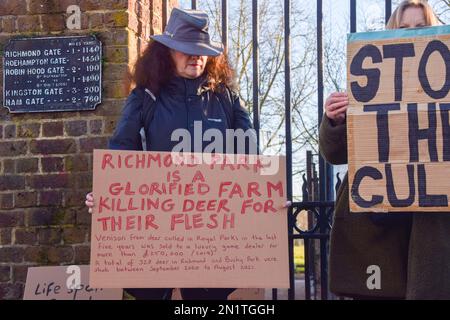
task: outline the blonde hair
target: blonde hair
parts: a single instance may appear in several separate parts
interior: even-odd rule
[[[412,7],[418,7],[423,9],[425,20],[426,26],[434,26],[440,24],[430,4],[425,0],[403,0],[399,5],[393,13],[388,22],[385,29],[399,29],[400,25],[403,14],[406,9]]]

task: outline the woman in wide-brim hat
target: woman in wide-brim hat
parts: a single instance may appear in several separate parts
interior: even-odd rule
[[[234,80],[234,73],[227,60],[222,44],[211,41],[208,29],[209,20],[207,14],[200,11],[173,9],[164,34],[152,36],[149,45],[135,64],[132,77],[136,86],[128,98],[113,136],[109,142],[109,148],[117,150],[144,150],[140,130],[144,127],[146,151],[171,152],[179,142],[171,139],[172,133],[178,129],[186,129],[195,139],[194,128],[195,122],[201,125],[201,138],[207,129],[216,129],[222,133],[224,150],[214,150],[220,153],[247,153],[251,150],[255,150],[256,139],[246,140],[245,150],[231,150],[226,138],[226,129],[242,129],[246,131],[253,128],[249,116],[235,91]],[[235,289],[181,289],[184,299],[225,299]],[[172,288],[160,289],[125,289],[138,299],[170,299]],[[202,153],[209,142],[203,142],[200,146],[194,143],[189,151]],[[85,199],[91,213],[95,198],[90,192]]]

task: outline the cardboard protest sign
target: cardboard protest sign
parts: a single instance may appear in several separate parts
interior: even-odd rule
[[[449,121],[450,109],[449,91],[450,87],[450,26],[424,28],[350,34],[348,38],[348,83],[349,105],[347,117],[348,158],[349,170],[350,208],[351,212],[400,212],[409,211],[446,212],[450,211],[450,127]]]
[[[283,207],[286,200],[285,177],[285,162],[283,157],[241,156],[236,160],[234,155],[185,154],[178,157],[170,153],[127,151],[94,150],[94,178],[93,189],[95,204],[92,216],[91,259],[91,286],[115,288],[269,288],[289,288],[287,209]]]
[[[81,266],[62,266],[40,267],[32,267],[28,268],[27,277],[24,294],[24,300],[122,300],[123,294],[123,289],[102,289],[94,288],[89,285],[89,266],[83,265]],[[78,284],[72,278],[80,276]]]

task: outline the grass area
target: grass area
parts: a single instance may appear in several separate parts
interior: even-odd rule
[[[304,273],[305,269],[305,262],[304,251],[304,247],[303,242],[302,244],[296,245],[294,247],[294,259],[295,269],[295,273]]]

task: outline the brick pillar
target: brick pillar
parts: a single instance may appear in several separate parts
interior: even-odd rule
[[[163,8],[162,0],[129,0],[129,39],[130,47],[136,49],[131,52],[129,61],[131,66],[139,55],[145,49],[147,41],[152,34],[161,34],[163,29],[162,6]],[[169,10],[178,4],[178,0],[169,0]]]
[[[140,52],[145,48],[146,40],[152,32],[161,31],[161,1],[143,0],[16,0],[12,1],[0,1],[0,54],[3,55],[3,47],[11,37],[21,37],[95,34],[103,44],[103,84],[102,103],[93,111],[11,114],[3,107],[2,94],[0,97],[0,299],[21,299],[23,292],[28,266],[89,264],[90,216],[84,205],[85,194],[92,189],[92,151],[96,148],[106,148],[108,139],[112,134],[128,93],[123,89],[124,77]],[[67,7],[76,4],[81,8],[81,30],[70,30],[66,29]],[[3,73],[0,59],[0,88],[3,87]]]

